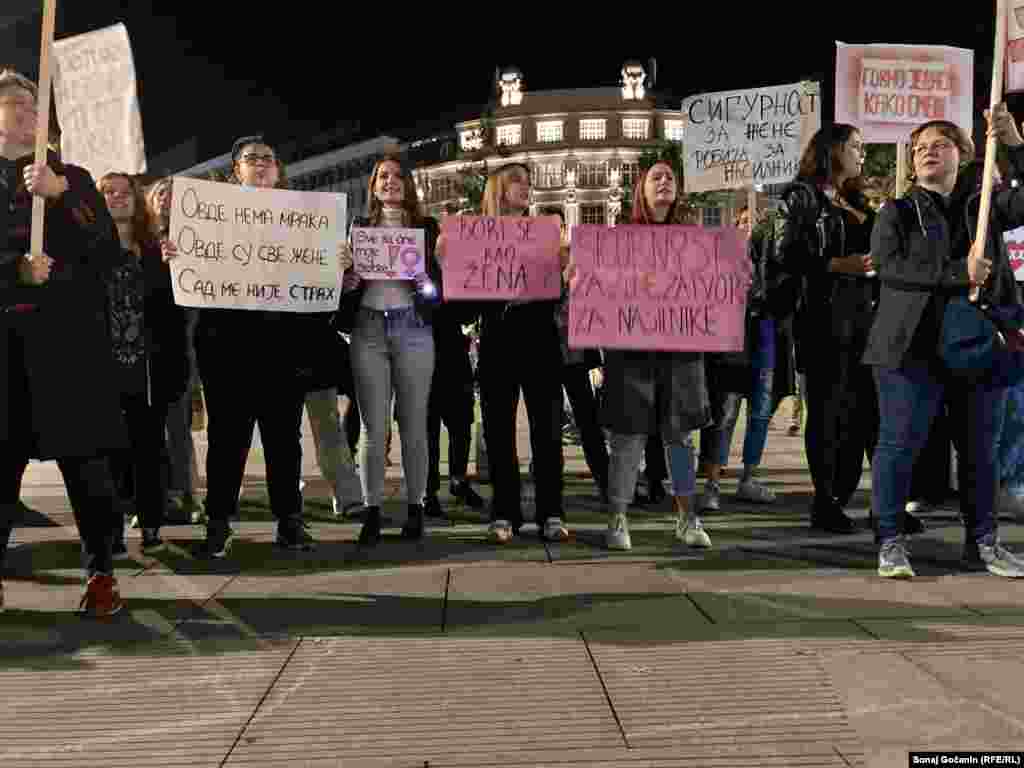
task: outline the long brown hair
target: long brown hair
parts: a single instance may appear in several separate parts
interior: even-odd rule
[[[669,163],[660,160],[644,170],[639,174],[634,186],[631,224],[658,224],[647,202],[644,188],[647,177],[652,170],[659,165],[663,165],[670,170],[676,183],[676,196],[663,223],[668,224],[685,224],[686,209],[680,202],[680,188],[681,180],[677,178],[675,172]]]
[[[162,188],[171,186],[172,178],[168,176],[160,179],[153,183],[145,192],[146,209],[148,214],[150,225],[150,231],[153,237],[158,239],[163,236],[165,229],[169,227],[169,213],[168,216],[168,221],[164,221],[161,213],[157,210],[156,199],[156,195]]]
[[[864,192],[865,183],[862,177],[845,179],[841,189],[835,183],[837,174],[841,167],[840,155],[846,143],[854,133],[859,133],[859,129],[851,124],[837,123],[820,128],[812,137],[802,155],[796,180],[808,182],[820,188],[830,186],[835,187],[845,200],[854,207],[867,212],[870,207]]]
[[[134,238],[141,248],[154,245],[155,241],[154,231],[148,206],[141,186],[133,176],[123,172],[112,171],[105,174],[98,180],[96,185],[102,196],[104,182],[114,178],[120,178],[126,180],[130,187],[135,203],[132,221]]]
[[[368,184],[367,207],[367,217],[373,226],[379,225],[383,207],[375,194],[375,188],[380,170],[384,163],[391,162],[398,166],[402,183],[403,195],[401,206],[403,212],[404,224],[409,227],[420,226],[424,219],[419,202],[416,187],[411,173],[404,165],[399,156],[392,154],[385,154],[374,165]]]

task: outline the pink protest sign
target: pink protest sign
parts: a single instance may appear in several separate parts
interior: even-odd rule
[[[421,229],[383,228],[352,227],[352,254],[355,271],[364,279],[413,279],[418,275],[426,272],[425,257],[425,232]]]
[[[874,44],[870,45],[849,45],[837,42],[835,121],[856,125],[867,143],[906,143],[914,126],[932,120],[948,120],[970,132],[973,126],[973,51],[954,47]]]
[[[561,290],[559,253],[561,242],[560,220],[557,216],[537,217],[448,216],[442,220],[442,233],[445,238],[443,273],[445,299],[524,300],[558,299]]]
[[[643,350],[724,352],[743,350],[747,295],[752,269],[745,240],[735,228],[705,228],[693,226],[617,226],[583,225],[573,228],[572,255],[576,270],[570,294],[569,341],[570,348],[609,348]]]

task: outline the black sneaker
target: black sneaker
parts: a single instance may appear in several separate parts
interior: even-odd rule
[[[203,555],[210,558],[223,558],[227,556],[233,539],[233,531],[230,526],[225,522],[219,523],[211,520],[207,525],[206,536],[203,548]]]
[[[275,540],[275,545],[281,548],[296,551],[313,551],[316,546],[316,541],[308,531],[306,523],[300,519],[294,520],[279,521],[277,525],[277,532]]]
[[[158,529],[151,529],[147,528],[143,529],[141,549],[144,554],[151,555],[158,553],[164,550],[165,544],[159,534]]]
[[[410,540],[419,540],[423,538],[424,534],[424,509],[421,505],[415,504],[410,504],[408,508],[408,518],[401,530],[401,534],[402,538]]]
[[[115,537],[114,542],[113,540],[111,554],[114,559],[124,559],[130,557],[123,537]]]
[[[832,500],[822,503],[814,502],[811,513],[811,528],[829,533],[842,534],[851,534],[857,531],[856,523],[847,516],[837,501]]]
[[[475,491],[467,480],[450,483],[449,489],[451,494],[462,503],[467,505],[473,509],[482,509],[485,505],[485,500]]]
[[[379,506],[371,506],[366,507],[363,515],[364,521],[359,534],[357,542],[360,547],[372,547],[377,545],[381,539],[381,525],[380,510]]]
[[[424,508],[424,513],[427,518],[443,518],[445,514],[436,495],[429,495],[425,497]]]

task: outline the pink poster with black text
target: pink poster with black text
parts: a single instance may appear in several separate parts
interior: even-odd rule
[[[837,42],[835,98],[835,121],[858,126],[866,143],[896,143],[908,141],[910,132],[918,125],[933,120],[949,120],[970,133],[974,123],[973,106],[974,54],[972,50],[951,47],[884,44],[853,45]]]
[[[661,226],[624,225],[620,226],[580,225],[573,228],[572,259],[576,271],[570,288],[569,347],[646,350],[722,352],[743,350],[745,334],[745,313],[752,268],[745,238],[733,227]]]

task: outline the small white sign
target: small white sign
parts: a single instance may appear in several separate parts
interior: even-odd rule
[[[352,232],[352,254],[355,271],[364,279],[413,279],[418,275],[425,273],[425,234],[423,229],[397,228],[379,228],[353,227]]]

